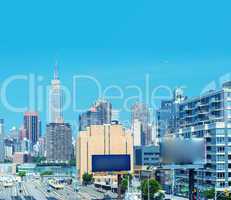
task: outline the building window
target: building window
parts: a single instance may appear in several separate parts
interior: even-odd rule
[[[225,148],[223,147],[217,147],[217,152],[219,153],[223,153]]]
[[[225,97],[228,98],[230,98],[231,97],[231,93],[230,92],[226,92],[228,93],[225,93]]]
[[[225,187],[225,182],[219,182],[218,185],[218,187],[223,187],[221,188]]]
[[[223,172],[219,172],[221,173],[217,173],[217,178],[224,178],[225,177],[225,173]]]
[[[225,111],[226,113],[227,118],[231,118],[231,110],[227,110]]]
[[[217,166],[217,170],[225,170],[225,164],[222,164],[218,163]]]
[[[217,161],[225,161],[225,155],[217,155]]]
[[[223,135],[224,133],[224,129],[217,129],[216,131],[216,135]]]
[[[217,137],[216,139],[216,143],[219,144],[223,144],[225,142],[225,138],[223,137]]]

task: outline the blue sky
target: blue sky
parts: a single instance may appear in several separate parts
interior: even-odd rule
[[[103,89],[110,85],[116,85],[121,88],[125,95],[123,99],[113,101],[114,108],[121,109],[121,121],[129,121],[129,113],[124,111],[122,106],[127,96],[135,95],[133,91],[124,89],[129,85],[137,85],[145,94],[145,75],[149,73],[150,83],[150,90],[162,85],[172,88],[179,86],[185,87],[185,93],[189,96],[196,96],[211,82],[219,87],[219,81],[225,77],[230,77],[231,61],[231,31],[230,24],[231,16],[230,9],[231,1],[195,0],[160,0],[126,1],[122,0],[46,1],[20,1],[6,1],[0,3],[0,87],[8,77],[17,74],[27,75],[33,73],[44,78],[39,84],[43,86],[47,85],[52,77],[54,64],[58,59],[60,77],[63,84],[72,90],[72,75],[89,75],[95,77],[100,83]],[[78,106],[86,108],[97,98],[97,92],[94,84],[85,80],[78,84],[76,89]],[[11,103],[20,106],[28,105],[28,92],[26,83],[21,81],[13,83],[7,92]],[[14,125],[18,127],[22,122],[22,113],[10,112],[0,103],[0,116],[6,120],[6,130]],[[71,108],[65,111],[65,119],[72,123],[77,120],[78,114]],[[43,123],[45,127],[45,114],[40,112]],[[116,90],[111,90],[110,95],[118,95]]]

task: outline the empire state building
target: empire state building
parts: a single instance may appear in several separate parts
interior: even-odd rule
[[[51,85],[49,91],[49,123],[63,123],[63,93],[58,75],[57,64],[55,67],[54,74],[54,78],[51,82]]]
[[[71,160],[72,150],[72,134],[71,125],[67,123],[64,122],[63,113],[63,91],[58,75],[57,66],[55,66],[54,77],[54,78],[51,82],[51,84],[49,92],[49,122],[46,127],[46,135],[45,142],[46,140],[45,148],[45,152],[46,160],[49,162],[64,162],[69,161]]]

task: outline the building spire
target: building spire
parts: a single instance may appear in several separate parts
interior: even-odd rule
[[[56,61],[54,68],[54,79],[57,80],[59,79],[58,74],[58,62]]]

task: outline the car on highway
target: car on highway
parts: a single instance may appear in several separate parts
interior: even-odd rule
[[[49,186],[47,186],[47,191],[48,193],[51,192],[51,187]]]

